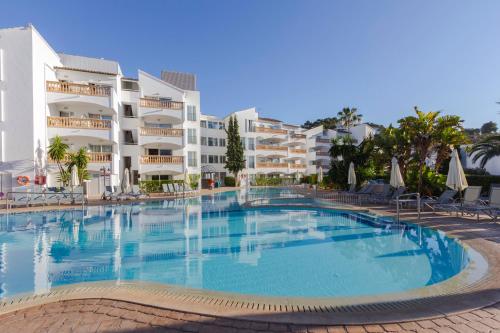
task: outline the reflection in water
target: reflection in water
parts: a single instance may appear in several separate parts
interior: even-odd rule
[[[415,226],[381,224],[377,219],[353,213],[318,209],[284,208],[263,209],[251,208],[243,210],[240,205],[247,200],[269,196],[286,198],[291,193],[278,190],[250,190],[250,192],[227,192],[204,197],[114,206],[89,207],[83,210],[4,215],[0,217],[0,298],[23,292],[45,293],[53,286],[89,281],[110,280],[141,280],[231,292],[286,296],[341,296],[374,294],[406,290],[440,282],[460,272],[468,262],[467,254],[461,246],[441,233]]]

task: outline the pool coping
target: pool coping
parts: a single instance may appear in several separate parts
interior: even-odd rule
[[[268,297],[191,289],[178,286],[136,281],[118,281],[81,283],[52,288],[49,293],[38,295],[28,294],[6,299],[0,303],[0,314],[48,303],[73,299],[105,298],[203,315],[251,320],[284,323],[325,325],[338,324],[358,324],[395,322],[409,320],[434,318],[455,313],[460,313],[494,304],[500,301],[500,246],[482,238],[464,239],[445,231],[446,236],[459,239],[462,244],[478,252],[487,263],[487,270],[483,276],[473,281],[466,281],[473,270],[474,262],[454,277],[433,285],[400,293],[394,293],[376,296],[317,298]],[[355,207],[357,211],[368,211],[381,216],[381,211],[365,208]],[[471,223],[465,219],[460,219],[460,223]],[[422,222],[424,226],[437,229]],[[409,224],[417,224],[410,220]]]

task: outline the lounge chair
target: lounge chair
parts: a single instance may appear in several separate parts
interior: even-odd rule
[[[482,186],[470,186],[466,188],[462,201],[456,199],[455,202],[447,204],[440,204],[434,205],[434,210],[444,211],[452,213],[453,212],[460,212],[473,215],[478,213],[479,209],[482,205],[479,200],[481,194]]]
[[[132,191],[128,194],[130,195],[134,198],[136,199],[140,199],[149,198],[149,194],[146,193],[142,191],[138,185],[132,185]]]
[[[170,186],[173,184],[167,183],[166,184],[162,184],[163,193],[167,194],[168,195],[176,195],[174,191],[173,187]]]
[[[483,206],[480,210],[483,214],[484,213],[489,216],[494,220],[496,221],[496,220],[500,214],[500,187],[493,187],[492,185],[490,192],[490,196],[488,201],[486,202],[482,202]]]
[[[391,196],[387,203],[392,204],[396,204],[396,203],[401,195],[402,195],[406,192],[406,188],[402,186],[400,187],[399,187],[393,191]]]
[[[453,203],[454,199],[453,199],[457,192],[456,190],[448,189],[446,189],[439,197],[431,196],[425,196],[421,198],[421,204],[423,208],[427,207],[433,210],[435,205],[442,205],[449,204]]]
[[[387,202],[391,199],[392,195],[392,189],[390,185],[388,184],[382,184],[381,191],[377,191],[368,197],[368,200],[373,203],[383,203]]]

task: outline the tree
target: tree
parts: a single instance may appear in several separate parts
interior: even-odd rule
[[[56,135],[52,140],[48,148],[48,157],[56,163],[58,167],[60,176],[60,180],[63,184],[66,183],[67,175],[61,162],[65,159],[69,146],[62,141],[61,137]]]
[[[238,173],[245,168],[244,152],[239,131],[239,127],[238,122],[235,116],[229,118],[228,128],[225,130],[227,135],[227,140],[226,159],[225,168],[231,172],[235,177],[236,182],[239,174]]]
[[[326,118],[318,119],[313,122],[309,121],[306,121],[302,126],[303,128],[308,129],[314,128],[322,125],[324,129],[335,129],[340,121],[335,117],[328,117]]]
[[[495,133],[497,132],[498,128],[496,123],[492,121],[491,121],[484,123],[481,127],[481,134],[484,135],[488,134]]]
[[[452,148],[457,147],[461,144],[466,143],[468,139],[462,125],[463,123],[459,116],[445,115],[437,119],[434,135],[436,156],[435,166],[434,170],[439,171],[444,161],[450,158]]]
[[[397,157],[400,168],[403,178],[406,178],[407,166],[410,162],[412,151],[412,142],[410,136],[404,129],[395,127],[391,125],[381,130],[374,136],[373,141],[374,145],[371,158],[372,158],[376,169],[379,174],[382,174],[390,170],[392,157]]]
[[[343,111],[338,112],[338,116],[339,120],[343,127],[349,131],[352,126],[361,122],[362,118],[362,115],[357,113],[357,108],[352,108],[346,107],[341,110]]]
[[[418,164],[418,184],[417,189],[421,193],[424,168],[426,159],[430,156],[431,149],[435,141],[435,133],[437,118],[439,116],[439,112],[426,112],[420,111],[417,107],[413,107],[417,116],[409,116],[399,120],[400,127],[410,135],[413,144],[415,159]]]
[[[67,174],[71,174],[72,167],[77,167],[78,177],[81,184],[85,179],[89,179],[88,171],[87,169],[89,161],[89,157],[84,147],[82,147],[75,153],[70,153],[68,157],[68,162],[66,163],[67,169]]]
[[[480,160],[480,167],[484,168],[487,162],[493,158],[493,157],[500,156],[500,134],[494,134],[485,137],[477,143],[473,145],[470,151],[469,155],[472,156],[472,161],[475,163]]]

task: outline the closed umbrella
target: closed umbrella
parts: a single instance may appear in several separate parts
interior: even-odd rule
[[[404,181],[402,177],[400,169],[397,158],[393,156],[392,161],[391,171],[390,178],[390,185],[395,188],[403,187],[405,186]]]
[[[71,172],[71,184],[70,182],[71,187],[75,187],[80,185],[77,168],[76,166],[73,166]]]
[[[357,182],[356,177],[354,166],[354,164],[352,161],[349,166],[348,175],[348,184],[350,185],[350,189],[353,190]]]
[[[121,188],[123,193],[128,193],[131,191],[130,178],[130,173],[128,168],[125,168],[124,173],[121,184]]]
[[[323,170],[321,166],[320,166],[318,170],[317,181],[319,185],[322,181],[323,179]]]
[[[451,159],[449,165],[449,169],[446,182],[446,186],[452,189],[460,192],[467,188],[468,184],[459,158],[457,149],[454,149],[451,155]]]

